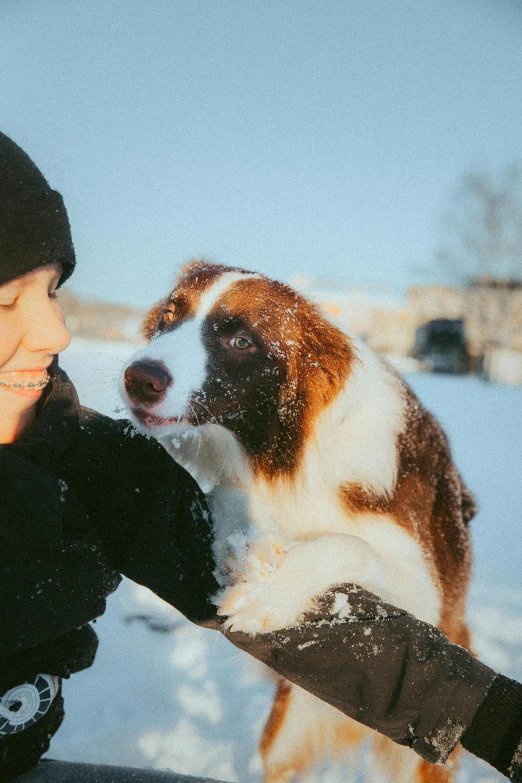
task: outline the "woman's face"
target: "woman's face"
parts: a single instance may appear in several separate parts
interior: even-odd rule
[[[62,272],[61,265],[54,264],[40,267],[31,272],[16,278],[0,286],[0,430],[3,422],[26,419],[43,392],[43,388],[37,389],[45,382],[47,369],[53,361],[53,357],[68,346],[70,339],[55,292]]]

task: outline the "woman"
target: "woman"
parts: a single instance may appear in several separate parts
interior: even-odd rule
[[[107,596],[117,587],[123,574],[155,591],[195,622],[219,628],[209,596],[217,590],[209,544],[210,528],[205,500],[196,484],[157,444],[132,431],[127,422],[113,420],[81,407],[71,382],[58,367],[57,355],[70,343],[55,292],[73,271],[75,259],[66,212],[60,195],[51,189],[30,158],[4,134],[0,136],[0,782],[77,781],[127,781],[180,780],[160,773],[49,762],[37,765],[64,716],[60,679],[92,664],[98,640],[89,622],[103,613]],[[386,607],[375,597],[351,586],[351,616],[329,624],[335,612],[333,595],[324,595],[305,627],[255,637],[230,632],[229,639],[288,678],[398,743],[410,746],[429,762],[443,763],[458,741],[516,780],[521,773],[517,747],[522,731],[522,686],[496,674],[445,639],[440,632],[394,607]]]
[[[5,781],[36,765],[63,717],[59,678],[92,664],[97,642],[89,622],[104,612],[106,597],[116,588],[123,574],[148,586],[195,621],[202,622],[215,613],[207,597],[216,591],[208,542],[209,522],[204,499],[195,482],[153,442],[130,432],[127,423],[114,421],[81,407],[72,385],[55,360],[70,340],[55,292],[74,269],[74,254],[66,212],[60,196],[52,190],[31,160],[8,137],[0,136],[0,597],[0,696],[28,681],[30,695],[38,700],[38,688],[45,692],[41,711],[26,715],[14,693],[12,710],[0,703],[0,781]]]

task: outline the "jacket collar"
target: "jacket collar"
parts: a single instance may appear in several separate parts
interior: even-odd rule
[[[62,545],[62,522],[65,509],[64,502],[66,485],[60,475],[63,471],[65,450],[78,431],[79,425],[79,402],[73,386],[66,374],[55,363],[50,369],[51,380],[39,402],[35,421],[15,443],[0,445],[0,530],[1,550],[35,552],[47,552],[59,549]]]

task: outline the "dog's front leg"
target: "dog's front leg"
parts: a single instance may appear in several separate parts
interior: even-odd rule
[[[307,611],[313,608],[314,600],[336,585],[354,583],[376,594],[387,602],[394,604],[399,602],[391,588],[385,565],[379,556],[366,541],[355,536],[340,534],[327,534],[311,540],[293,544],[282,557],[276,569],[255,579],[235,584],[222,591],[216,598],[219,614],[227,616],[226,626],[232,630],[238,630],[250,633],[264,633],[283,628],[299,625]],[[345,602],[339,609],[347,608]]]

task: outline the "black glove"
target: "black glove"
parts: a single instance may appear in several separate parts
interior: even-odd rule
[[[374,595],[352,585],[343,585],[332,590],[319,601],[317,609],[308,615],[300,627],[254,636],[239,632],[224,632],[231,642],[261,661],[289,680],[361,723],[414,750],[428,762],[443,764],[473,719],[496,675],[494,671],[480,662],[462,647],[451,644],[439,630],[384,602]],[[341,604],[343,609],[334,613]]]

